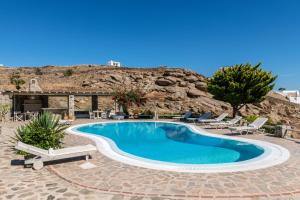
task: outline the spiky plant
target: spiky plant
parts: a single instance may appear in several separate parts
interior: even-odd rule
[[[59,118],[52,114],[48,112],[44,112],[38,117],[34,119],[27,124],[22,126],[17,129],[15,137],[13,139],[15,142],[20,141],[24,143],[38,147],[46,150],[50,148],[57,149],[62,147],[62,141],[64,137],[64,130],[69,127],[66,125],[59,124]],[[27,155],[25,152],[17,151],[18,154]]]

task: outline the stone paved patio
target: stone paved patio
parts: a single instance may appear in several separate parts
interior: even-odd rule
[[[22,158],[13,154],[9,140],[18,124],[14,123],[3,125],[0,137],[0,199],[113,199],[130,199],[134,200],[141,199],[145,200],[148,199],[156,200],[161,199],[187,199],[191,200],[200,199],[218,199],[222,200],[229,199],[300,199],[300,145],[299,141],[283,139],[260,135],[250,135],[245,137],[263,140],[275,143],[283,146],[290,150],[291,158],[286,162],[280,165],[265,169],[245,172],[231,173],[197,174],[168,172],[148,169],[131,166],[114,161],[97,152],[90,161],[98,167],[93,169],[83,170],[78,166],[85,161],[79,160],[72,162],[57,163],[46,167],[39,171],[32,170],[31,168],[23,168],[21,161],[16,160]],[[91,143],[88,139],[76,136],[66,136],[66,146]],[[75,123],[81,123],[86,122],[85,120],[79,120]]]

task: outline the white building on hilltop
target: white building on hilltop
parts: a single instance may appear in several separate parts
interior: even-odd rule
[[[121,67],[121,63],[116,61],[110,60],[110,62],[109,60],[107,64],[108,66]]]
[[[300,104],[300,95],[299,90],[283,90],[285,91],[281,91],[278,93],[286,97],[289,101],[293,103]]]

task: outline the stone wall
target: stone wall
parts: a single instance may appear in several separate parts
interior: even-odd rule
[[[68,97],[66,96],[49,96],[48,99],[48,107],[51,108],[68,108]]]
[[[98,109],[103,111],[108,110],[113,110],[115,109],[115,105],[114,101],[111,96],[98,96]]]
[[[1,105],[5,105],[6,104],[10,106],[10,108],[11,110],[13,106],[12,104],[12,100],[9,96],[8,94],[4,94],[0,92],[0,103]],[[6,115],[5,120],[8,120],[10,117],[11,116],[11,112],[8,112]]]
[[[75,111],[87,111],[92,110],[92,97],[90,96],[75,96],[74,102],[75,104]]]

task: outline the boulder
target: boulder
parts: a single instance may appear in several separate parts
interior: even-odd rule
[[[201,96],[205,96],[205,93],[196,89],[190,89],[189,91],[188,89],[187,96],[191,98],[196,98]]]
[[[195,84],[195,88],[197,88],[199,90],[203,91],[207,91],[207,83],[203,82],[196,82]]]
[[[176,93],[176,88],[172,87],[166,87],[165,90],[166,92],[171,93]]]
[[[180,81],[178,85],[180,87],[186,87],[187,85],[188,84],[184,81]]]
[[[163,76],[170,76],[178,78],[184,77],[186,75],[181,72],[165,71],[167,72],[164,72]]]
[[[198,78],[196,76],[192,75],[188,76],[187,76],[183,79],[191,83],[198,81]]]
[[[111,74],[110,76],[112,80],[114,80],[118,82],[121,82],[122,80],[122,76],[121,76],[117,74]]]
[[[170,86],[176,84],[174,83],[177,83],[172,80],[165,78],[160,78],[156,80],[155,83],[156,85],[163,86]]]

